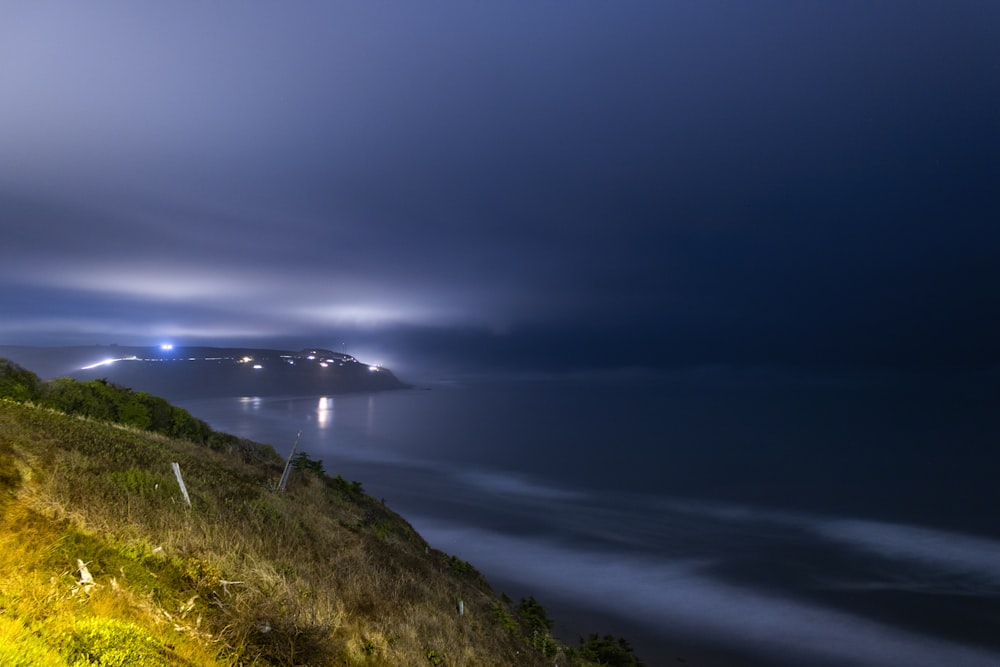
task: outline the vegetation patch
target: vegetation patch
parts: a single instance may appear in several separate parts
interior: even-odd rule
[[[68,641],[65,653],[69,663],[75,667],[94,665],[101,667],[160,667],[165,664],[167,654],[164,646],[141,628],[132,623],[109,618],[90,618],[78,622],[74,627]]]
[[[66,661],[61,654],[50,646],[43,636],[30,630],[19,620],[0,615],[0,665],[7,667],[68,667]]]
[[[644,663],[635,655],[631,646],[625,639],[607,635],[600,636],[596,633],[590,635],[586,640],[581,639],[578,647],[570,652],[573,658],[581,664],[586,665],[598,665],[604,667],[644,667]]]
[[[325,473],[322,462],[299,455],[285,492],[275,491],[285,463],[270,447],[217,432],[164,400],[102,382],[40,381],[29,372],[0,359],[0,665],[76,667],[130,665],[221,666],[392,665],[559,665],[642,664],[609,662],[630,651],[625,643],[598,637],[570,650],[551,635],[552,622],[534,597],[515,604],[496,595],[472,564],[431,548],[408,523],[353,482]],[[193,504],[185,504],[170,464],[178,463]]]

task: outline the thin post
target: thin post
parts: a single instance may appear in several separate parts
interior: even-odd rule
[[[171,464],[186,503],[190,508],[191,504],[190,498],[181,474],[179,463],[175,462]]]
[[[277,490],[282,492],[285,490],[290,472],[292,461],[299,439],[301,435],[301,431],[299,431],[291,449],[291,451],[287,460],[283,473],[279,482]]]

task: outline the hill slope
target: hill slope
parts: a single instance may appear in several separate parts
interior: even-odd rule
[[[284,464],[270,447],[190,427],[198,422],[176,407],[171,415],[192,434],[185,439],[67,414],[26,401],[46,401],[46,385],[16,366],[0,360],[0,397],[0,424],[0,665],[495,665],[592,664],[599,656],[590,646],[569,650],[550,636],[544,610],[529,598],[516,605],[496,595],[471,565],[431,548],[402,518],[362,492],[360,484],[324,474],[320,463],[300,455],[284,492],[274,490]],[[115,397],[123,405],[142,405],[141,395],[96,381],[75,386]],[[186,504],[170,464],[178,462],[191,501]],[[159,426],[169,431],[173,422],[164,418]]]

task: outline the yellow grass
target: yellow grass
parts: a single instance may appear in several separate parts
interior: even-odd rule
[[[528,647],[519,628],[498,621],[496,594],[474,569],[430,547],[403,519],[360,491],[359,486],[307,470],[295,470],[284,494],[273,491],[282,463],[267,452],[219,452],[200,445],[66,415],[27,404],[0,400],[0,647],[0,665],[110,665],[116,659],[172,665],[546,665],[566,656],[544,657]],[[186,507],[169,466],[179,461],[193,504]],[[84,582],[77,561],[84,562],[96,585]],[[457,615],[457,600],[464,600],[465,616]]]

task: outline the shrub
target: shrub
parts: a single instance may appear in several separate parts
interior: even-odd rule
[[[454,574],[458,576],[475,575],[479,575],[478,571],[468,562],[458,558],[455,556],[450,556],[448,559],[448,569]]]
[[[513,634],[517,631],[518,627],[513,617],[508,610],[507,606],[501,601],[497,601],[493,608],[494,614],[501,627],[508,633]]]
[[[91,665],[102,667],[159,667],[166,662],[165,650],[160,643],[136,625],[127,622],[106,618],[91,618],[77,623],[68,644],[67,654],[73,667],[83,667]]]
[[[67,413],[108,421],[117,421],[117,414],[113,403],[105,390],[109,387],[107,383],[99,380],[80,382],[66,378],[61,378],[45,383],[41,396],[43,404]]]
[[[0,359],[0,398],[9,398],[16,401],[29,401],[38,397],[41,386],[41,381],[34,373],[6,359]]]
[[[611,667],[644,667],[644,663],[633,653],[633,649],[624,638],[616,638],[611,635],[600,636],[595,633],[589,636],[587,640],[581,639],[579,647],[572,653],[578,658],[585,661]]]
[[[551,630],[553,626],[553,622],[549,619],[545,610],[533,597],[526,598],[522,598],[516,609],[517,615],[530,633],[546,633]]]
[[[323,465],[321,460],[313,460],[309,458],[308,454],[304,452],[300,452],[293,457],[292,462],[292,466],[296,469],[310,471],[322,476],[324,473]]]
[[[331,478],[326,476],[325,481],[327,486],[336,492],[343,499],[357,502],[361,502],[365,497],[361,482],[355,481],[349,481],[339,475]]]

